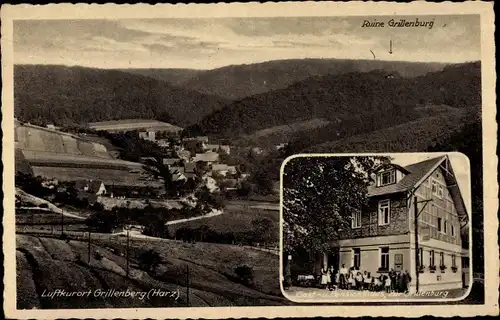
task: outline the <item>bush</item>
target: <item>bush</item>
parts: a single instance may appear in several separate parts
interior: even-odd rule
[[[92,210],[99,211],[103,211],[104,209],[104,208],[103,204],[99,203],[100,202],[95,202],[91,207]]]
[[[161,262],[161,258],[160,254],[156,251],[152,249],[150,249],[139,256],[139,267],[147,272],[155,272],[157,267]]]
[[[243,265],[236,267],[234,271],[237,277],[237,281],[243,284],[248,286],[253,285],[254,276],[253,273],[253,268],[246,265]]]

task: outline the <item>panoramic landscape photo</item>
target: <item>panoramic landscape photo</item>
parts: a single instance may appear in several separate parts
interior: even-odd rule
[[[418,16],[418,21],[433,21],[433,27],[363,27],[363,20],[394,21],[417,21],[414,16],[148,19],[16,20],[13,25],[14,60],[16,279],[18,309],[109,308],[295,305],[281,291],[284,280],[280,275],[280,166],[288,156],[303,153],[403,152],[461,152],[470,159],[471,181],[472,270],[471,292],[462,303],[484,303],[484,293],[481,88],[481,64],[479,15]]]

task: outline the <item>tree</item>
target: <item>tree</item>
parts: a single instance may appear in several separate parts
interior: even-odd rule
[[[254,275],[253,274],[253,268],[246,265],[243,265],[236,267],[234,271],[237,277],[237,280],[241,283],[248,286],[253,284]]]
[[[273,225],[273,221],[272,221],[268,218],[264,217],[260,217],[252,221],[253,231],[256,240],[265,244],[271,241],[272,240],[272,236],[276,230],[274,230]]]
[[[166,195],[175,197],[178,196],[178,190],[176,184],[173,180],[173,174],[170,170],[168,164],[164,164],[161,157],[156,157],[158,158],[150,159],[146,160],[146,164],[144,165],[144,169],[157,177],[163,179]]]
[[[99,232],[106,233],[110,233],[118,224],[118,216],[115,212],[111,212],[97,211],[88,218],[87,219],[87,224],[90,228]]]
[[[359,157],[300,157],[290,160],[284,169],[283,182],[284,189],[283,206],[284,226],[283,224],[285,252],[292,252],[299,248],[307,248],[311,250],[320,251],[326,248],[328,242],[338,237],[341,231],[350,229],[351,213],[360,210],[367,202],[367,188],[371,181],[370,173],[383,158],[362,156]]]
[[[161,262],[161,257],[159,253],[152,249],[149,249],[149,250],[141,254],[138,259],[140,268],[144,270],[149,273],[150,272],[155,272],[157,267]]]

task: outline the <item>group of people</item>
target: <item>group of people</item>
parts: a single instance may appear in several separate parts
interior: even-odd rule
[[[330,290],[340,289],[355,290],[384,291],[384,289],[387,293],[394,292],[403,292],[405,293],[409,291],[409,284],[411,281],[411,277],[407,270],[403,272],[397,272],[393,269],[386,274],[381,274],[378,276],[372,276],[370,272],[365,271],[361,272],[353,267],[347,269],[343,263],[341,268],[337,271],[332,265],[330,268],[324,267],[321,270],[321,275],[320,282],[323,288]]]

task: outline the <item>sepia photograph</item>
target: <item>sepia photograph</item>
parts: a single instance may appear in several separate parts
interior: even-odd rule
[[[300,156],[288,158],[283,165],[282,228],[283,245],[282,250],[284,295],[296,302],[313,302],[343,299],[358,299],[362,301],[373,299],[440,299],[459,299],[465,297],[470,287],[470,192],[469,161],[463,154],[453,153],[448,155],[412,153],[390,155],[320,156]]]
[[[63,310],[76,317],[129,317],[132,309],[147,318],[164,309],[176,317],[223,317],[217,310],[226,310],[228,317],[275,315],[299,309],[319,316],[331,308],[354,305],[353,312],[366,312],[370,306],[383,315],[383,306],[420,306],[419,313],[441,306],[480,314],[493,304],[488,288],[498,282],[498,259],[488,264],[485,253],[498,247],[484,234],[495,225],[496,196],[495,117],[492,8],[484,3],[456,6],[441,4],[385,4],[295,3],[182,5],[86,5],[2,6],[2,36],[4,207],[6,290],[6,307],[16,318],[53,317],[51,310]]]

